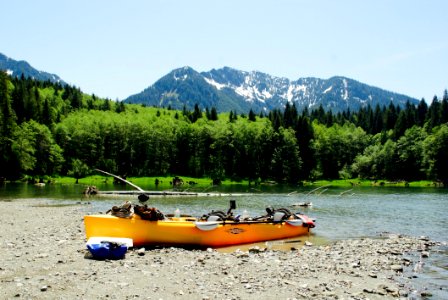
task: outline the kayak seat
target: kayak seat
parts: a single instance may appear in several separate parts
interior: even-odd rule
[[[222,211],[216,211],[212,210],[212,212],[202,216],[201,220],[206,221],[224,221],[228,219],[228,218],[227,214]]]

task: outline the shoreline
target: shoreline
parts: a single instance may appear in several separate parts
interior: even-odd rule
[[[57,206],[55,201],[38,199],[23,199],[1,202],[0,221],[2,228],[0,239],[4,252],[0,259],[1,298],[50,299],[58,298],[109,299],[249,299],[300,299],[304,298],[331,299],[343,298],[358,299],[384,299],[407,298],[413,290],[413,275],[435,243],[423,238],[388,235],[377,239],[369,238],[337,241],[331,244],[316,246],[309,244],[295,250],[287,251],[266,250],[255,246],[246,251],[222,252],[211,249],[203,250],[187,250],[180,248],[129,249],[124,260],[108,261],[92,260],[85,246],[85,236],[83,218],[90,208],[89,204],[77,204],[66,206]]]
[[[308,180],[301,181],[296,184],[291,185],[282,183],[267,181],[263,181],[256,184],[253,181],[249,182],[248,180],[234,181],[227,179],[221,183],[220,187],[238,186],[257,187],[282,186],[289,186],[297,188],[301,188],[306,187],[311,188],[334,187],[344,188],[369,187],[387,188],[387,187],[410,188],[447,188],[439,181],[425,179],[413,181],[408,181],[402,180],[396,181],[392,181],[384,179],[365,179],[353,178],[351,179],[320,179],[312,181]],[[72,177],[62,176],[51,176],[45,175],[43,182],[39,183],[37,179],[29,181],[25,179],[12,181],[6,180],[2,183],[13,183],[17,182],[21,183],[38,184],[75,184],[87,186],[106,184],[124,186],[126,184],[115,184],[112,176],[96,175],[91,175],[86,177],[80,178],[77,184],[76,179]],[[173,190],[173,185],[169,184],[173,176],[153,176],[151,177],[131,177],[127,178],[130,182],[146,188],[148,190],[161,192]],[[213,187],[211,178],[197,178],[180,176],[184,179],[184,184],[174,189],[174,193],[184,189],[188,190],[201,189],[208,189]],[[161,183],[155,184],[156,179]]]

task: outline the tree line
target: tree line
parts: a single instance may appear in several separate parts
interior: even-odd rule
[[[33,177],[68,175],[80,178],[96,167],[116,174],[132,176],[163,176],[174,175],[198,177],[208,176],[218,182],[224,179],[259,181],[272,180],[294,184],[302,180],[352,178],[399,180],[412,180],[429,179],[448,183],[448,96],[446,90],[441,101],[435,96],[429,107],[423,99],[418,105],[373,107],[367,106],[355,112],[347,111],[335,114],[323,109],[297,111],[296,107],[288,103],[283,110],[277,109],[265,114],[251,111],[246,115],[233,112],[218,114],[214,107],[201,109],[197,104],[193,111],[125,104],[84,94],[76,87],[32,80],[28,78],[13,78],[0,71],[0,178],[19,179],[26,175]]]

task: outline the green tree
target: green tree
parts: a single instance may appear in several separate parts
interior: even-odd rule
[[[399,160],[396,148],[396,143],[389,139],[383,146],[379,141],[379,136],[377,136],[376,143],[365,148],[363,154],[357,155],[351,168],[354,175],[357,175],[362,178],[375,179],[387,179],[394,180],[399,179],[397,176],[397,164]]]
[[[253,122],[256,121],[256,116],[252,109],[250,109],[248,117],[248,120]]]
[[[126,107],[123,101],[118,101],[115,106],[115,112],[120,113],[125,112],[126,108]]]
[[[76,180],[76,184],[80,183],[79,182],[79,179],[86,177],[89,173],[89,168],[85,163],[78,159],[74,159],[71,164],[72,166],[71,171],[70,169],[69,175],[74,177]]]
[[[111,110],[111,100],[107,99],[105,99],[104,101],[103,99],[103,104],[102,104],[100,109],[104,111],[108,111]],[[77,101],[76,103],[78,103]]]
[[[448,122],[448,91],[446,90],[445,89],[444,94],[441,102],[440,111],[440,122],[441,124],[446,123]]]
[[[16,163],[14,154],[12,150],[12,137],[16,127],[17,127],[16,120],[16,116],[12,108],[11,99],[11,83],[4,71],[0,71],[0,164],[1,166],[0,177],[11,177],[16,175]]]
[[[368,136],[362,128],[356,127],[352,124],[345,124],[342,126],[336,124],[329,128],[327,128],[323,125],[314,122],[313,124],[315,136],[313,143],[313,148],[315,152],[318,168],[316,172],[322,174],[322,178],[331,179],[335,179],[339,178],[339,172],[352,164],[356,156],[363,151],[368,142]]]
[[[83,107],[82,94],[80,90],[76,88],[72,88],[72,91],[69,97],[70,104],[73,109],[79,109]]]
[[[272,174],[273,178],[277,181],[281,182],[285,181],[289,183],[293,184],[297,183],[300,177],[300,174],[302,162],[300,158],[299,149],[297,145],[297,141],[295,138],[295,132],[291,129],[286,129],[280,128],[276,140],[276,145],[273,152],[271,164]]]
[[[298,120],[298,114],[297,109],[294,103],[293,104],[292,106],[291,106],[288,101],[285,106],[284,114],[283,118],[284,122],[284,127],[287,128],[294,128]]]
[[[383,113],[384,113],[381,109],[379,104],[377,104],[374,111],[373,116],[372,124],[370,134],[376,134],[382,131],[383,131],[384,127]]]
[[[396,122],[397,121],[399,112],[398,113],[397,109],[391,101],[385,113],[385,129],[387,130],[394,129]]]
[[[417,109],[417,125],[421,127],[424,125],[428,111],[428,107],[425,100],[423,98],[419,103]]]
[[[441,104],[437,97],[438,96],[434,96],[433,100],[428,110],[426,127],[428,131],[428,132],[435,127],[441,124]]]
[[[29,123],[25,122],[14,132],[13,143],[12,148],[17,159],[19,167],[19,173],[21,174],[34,171],[36,164],[37,159],[35,154],[36,152],[36,148],[35,143],[36,141],[33,128]]]
[[[315,168],[316,164],[315,154],[312,148],[312,141],[314,138],[314,132],[313,127],[310,120],[306,115],[301,115],[298,120],[295,129],[294,127],[299,150],[300,148],[300,155],[302,163],[302,170],[301,174],[300,179],[307,179],[310,177],[311,171]]]
[[[229,116],[229,122],[234,122],[235,121],[234,116],[234,115],[233,111],[230,111]]]
[[[399,138],[396,145],[398,158],[398,162],[395,167],[397,171],[397,177],[408,181],[420,179],[425,178],[425,174],[422,172],[423,168],[423,142],[427,136],[426,132],[420,127],[414,126],[407,130],[403,136]]]
[[[9,80],[7,75],[2,71],[0,71],[0,117],[1,115],[0,121],[1,129],[0,133],[2,137],[10,137],[12,132],[16,125],[16,116],[14,111],[12,107],[10,92],[11,88],[11,84]]]
[[[210,120],[215,121],[219,120],[218,119],[218,115],[217,111],[215,107],[212,107],[211,109],[210,116]]]
[[[50,131],[45,125],[40,124],[33,120],[23,123],[14,131],[12,148],[20,168],[20,173],[25,174],[29,174],[34,176],[53,175],[59,172],[63,162],[64,161],[61,148],[56,144]]]
[[[16,80],[14,83],[14,89],[12,93],[12,105],[17,117],[17,123],[20,124],[25,121],[26,117],[26,113],[25,100],[26,99],[28,98],[27,94],[27,90],[25,87],[25,80],[22,73],[22,75],[23,79],[19,81],[20,80]]]
[[[281,126],[282,128],[283,124],[283,116],[279,109],[275,109],[269,112],[269,119],[271,122],[274,129],[274,130],[278,131]]]
[[[194,123],[200,118],[202,118],[202,113],[200,109],[198,104],[196,103],[194,107],[194,111],[193,112],[190,116],[190,120],[193,124]]]
[[[49,103],[48,98],[45,98],[43,105],[42,112],[41,120],[42,124],[46,125],[46,126],[50,127],[53,125],[55,117],[54,119],[54,117],[53,110]]]
[[[441,126],[434,128],[432,134],[427,137],[423,142],[424,158],[425,163],[427,167],[428,176],[433,179],[442,181],[446,187],[448,184],[448,125],[446,124],[441,125]]]

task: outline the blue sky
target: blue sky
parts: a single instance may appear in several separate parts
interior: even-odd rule
[[[431,102],[434,95],[442,96],[444,90],[448,88],[448,1],[442,0],[368,0],[364,1],[354,0],[325,1],[321,0],[216,0],[191,0],[187,1],[161,0],[118,1],[93,0],[62,1],[58,0],[0,0],[1,7],[0,28],[0,52],[14,59],[27,61],[37,69],[56,74],[85,92],[120,100],[141,91],[175,68],[189,66],[200,72],[227,66],[246,71],[255,70],[295,80],[301,77],[328,78],[332,76],[345,76],[375,86]]]

